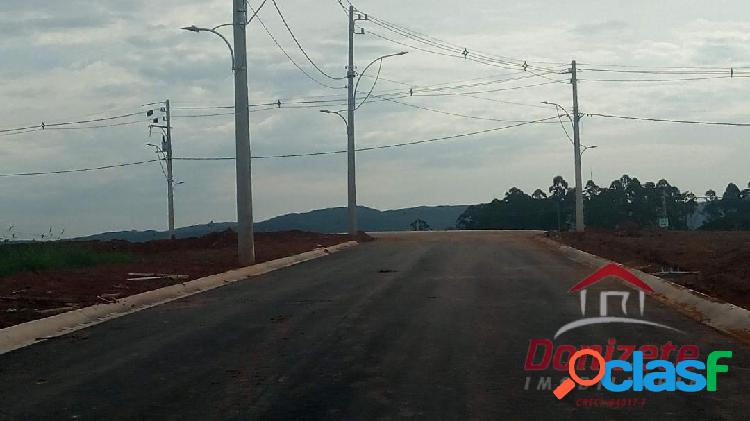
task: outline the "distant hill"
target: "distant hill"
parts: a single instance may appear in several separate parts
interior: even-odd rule
[[[366,207],[358,207],[359,230],[373,232],[410,230],[410,224],[417,219],[424,220],[431,228],[440,230],[455,228],[456,218],[469,207],[465,205],[455,205],[451,206],[428,206],[382,211]],[[261,232],[296,230],[310,231],[326,233],[338,233],[347,231],[347,207],[337,207],[283,215],[259,222],[254,225],[256,231]],[[138,242],[168,238],[168,232],[151,230],[143,231],[130,231],[108,232],[79,238],[75,240],[123,240]],[[236,223],[232,222],[213,223],[176,228],[175,233],[178,238],[194,237],[235,228]]]

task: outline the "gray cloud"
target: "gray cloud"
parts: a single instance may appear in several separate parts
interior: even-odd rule
[[[609,20],[602,22],[588,23],[576,25],[571,31],[576,35],[586,37],[598,37],[610,35],[616,35],[622,33],[629,27],[626,22],[619,20]]]
[[[232,104],[234,87],[225,45],[209,35],[185,33],[178,28],[191,24],[210,25],[230,21],[231,11],[228,0],[100,1],[4,0],[0,6],[0,88],[1,128],[138,111],[140,104],[170,98],[176,108]],[[742,65],[748,54],[748,24],[735,19],[750,12],[750,6],[738,0],[708,9],[699,1],[584,1],[573,15],[566,4],[536,0],[499,5],[495,0],[472,0],[457,8],[453,1],[360,0],[357,6],[377,16],[465,46],[472,51],[530,60],[659,66],[694,65]],[[547,186],[556,173],[572,179],[572,151],[558,124],[519,128],[456,140],[359,154],[360,203],[383,208],[486,201],[515,185],[527,190]],[[0,178],[5,199],[0,204],[0,224],[13,223],[28,231],[63,225],[71,235],[114,229],[165,227],[165,182],[157,164],[105,172],[48,177]],[[601,146],[585,155],[583,168],[602,184],[627,172],[642,179],[667,177],[682,188],[700,192],[746,179],[743,129],[688,127],[584,118],[583,142]],[[598,83],[584,80],[618,76],[581,72],[582,111],[699,119],[746,120],[741,110],[748,97],[743,79],[651,84]],[[153,153],[143,145],[150,139],[145,123],[103,130],[48,131],[0,138],[0,173],[73,168],[153,158]],[[253,162],[256,218],[346,203],[345,156],[335,156]],[[263,155],[341,149],[346,144],[343,122],[312,109],[281,109],[250,114],[254,153]],[[357,144],[370,146],[418,140],[497,127],[503,123],[451,117],[386,102],[366,104],[357,114]],[[248,35],[251,101],[257,103],[278,99],[345,98],[345,90],[325,89],[307,78],[288,61],[257,24],[252,24]],[[177,189],[177,220],[180,225],[234,218],[234,163],[176,162],[176,177],[186,182]],[[280,4],[305,49],[328,73],[344,76],[346,59],[346,20],[336,1],[291,0]],[[412,50],[407,56],[386,60],[381,77],[417,86],[482,78],[505,79],[512,71]],[[204,118],[175,117],[175,152],[181,156],[226,156],[234,153],[232,116]],[[463,97],[411,97],[404,100],[412,104],[451,112],[503,119],[530,119],[553,115],[555,111]],[[545,100],[570,104],[570,85],[555,85],[482,94],[491,99],[536,105]],[[261,12],[261,17],[295,61],[321,82],[336,84],[316,72],[299,52],[271,7]],[[360,70],[373,58],[405,48],[367,35],[356,37],[356,62]],[[408,87],[381,79],[374,92],[408,92]],[[365,31],[399,37],[364,21]],[[181,109],[175,116],[212,111]],[[362,85],[368,89],[373,79],[365,78]]]

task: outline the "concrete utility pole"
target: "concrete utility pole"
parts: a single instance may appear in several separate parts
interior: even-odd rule
[[[235,93],[236,180],[237,194],[238,240],[238,247],[239,263],[244,266],[255,264],[252,204],[251,173],[251,155],[249,125],[246,37],[247,11],[246,0],[233,0],[234,61]]]
[[[172,143],[171,128],[172,128],[171,123],[170,100],[167,99],[165,103],[166,119],[166,138],[162,148],[166,156],[168,199],[168,216],[169,234],[171,239],[175,239],[174,197],[173,157]]]
[[[347,176],[348,190],[348,206],[349,234],[354,237],[358,231],[357,222],[356,175],[356,158],[354,132],[355,96],[355,90],[354,79],[355,75],[354,62],[354,44],[355,26],[354,7],[350,4],[349,13],[349,51],[347,72],[348,86],[347,139],[348,177]]]
[[[576,62],[574,59],[571,64],[571,80],[573,96],[573,121],[574,143],[575,182],[575,195],[576,203],[575,214],[576,232],[584,232],[584,222],[582,185],[581,162],[582,155],[581,148],[579,123],[580,117],[578,103],[577,76],[576,69]]]

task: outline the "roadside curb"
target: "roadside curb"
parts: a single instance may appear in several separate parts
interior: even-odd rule
[[[214,289],[229,284],[328,255],[357,245],[356,240],[344,243],[266,262],[157,289],[122,298],[113,303],[95,305],[0,329],[0,355],[35,343],[66,334],[113,319],[142,310]]]
[[[733,337],[745,343],[750,345],[750,311],[672,282],[632,268],[626,268],[650,285],[656,293],[651,296],[672,307],[691,318]],[[549,242],[557,246],[564,255],[574,261],[599,267],[612,261],[545,238]]]

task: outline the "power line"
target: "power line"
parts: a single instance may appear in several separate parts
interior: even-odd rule
[[[525,120],[507,120],[492,118],[476,116],[469,115],[445,111],[408,103],[395,100],[391,99],[384,98],[386,101],[417,109],[440,114],[464,118],[477,120],[490,121],[500,122],[507,123],[513,123],[522,122]]]
[[[581,64],[581,71],[602,72],[629,73],[650,74],[719,74],[736,73],[745,71],[750,67],[746,66],[643,66],[633,65],[611,64],[604,65],[596,64]]]
[[[263,8],[267,2],[267,0],[263,0],[262,2],[257,9],[258,10],[255,10],[252,16],[247,20],[246,25],[248,25],[252,22],[254,18],[256,18],[258,14]]]
[[[489,133],[531,124],[536,124],[548,121],[558,117],[555,116],[542,119],[527,121],[523,121],[511,125],[434,138],[400,143],[358,148],[356,151],[361,152],[394,148],[437,142]],[[0,177],[34,176],[53,175],[99,171],[125,167],[142,165],[162,161],[164,158],[156,158],[147,160],[85,168],[39,172],[41,171],[31,172],[0,174]],[[252,156],[253,159],[276,159],[321,156],[325,155],[342,154],[348,152],[345,150],[337,150],[333,151],[326,151],[306,153],[299,153],[275,155],[264,155]],[[176,157],[172,160],[185,161],[218,161],[235,160],[235,157]]]
[[[74,169],[42,172],[28,172],[20,173],[0,174],[0,177],[34,176],[63,174],[88,172],[106,170],[118,168],[142,165],[159,161],[161,159],[151,159],[149,160],[145,160],[118,164],[114,164],[96,167]]]
[[[578,79],[578,81],[597,82],[667,82],[690,81],[712,80],[719,79],[732,79],[745,78],[750,77],[750,75],[736,75],[732,76],[728,75],[721,76],[708,76],[684,78],[668,79],[663,78],[649,79]]]
[[[375,17],[368,15],[368,20],[372,21],[375,25],[406,38],[444,51],[452,54],[446,54],[452,57],[476,61],[485,64],[493,63],[527,70],[531,67],[547,70],[552,69],[529,64],[525,59],[496,56],[475,50],[470,50],[466,47],[451,43],[432,36],[423,34],[400,25]],[[425,52],[438,53],[429,49]],[[563,65],[567,63],[553,63],[551,64]],[[386,39],[392,42],[395,40]],[[447,53],[439,53],[444,55]]]
[[[476,87],[502,83],[526,79],[536,77],[536,75],[525,74],[521,76],[499,79],[485,80],[477,82],[470,81],[458,82],[456,84],[449,86],[443,86],[449,84],[442,84],[431,86],[413,88],[411,92],[432,92],[453,89],[459,89]],[[526,72],[521,71],[513,74],[525,73]],[[474,82],[472,83],[465,83],[467,82]]]
[[[584,68],[580,71],[591,72],[605,72],[629,74],[644,74],[667,75],[734,75],[746,74],[748,73],[739,70],[735,71],[735,68],[696,70],[681,69],[667,70],[657,70],[645,69],[641,70],[629,69],[613,69],[591,68]]]
[[[368,14],[368,20],[380,27],[403,37],[443,51],[443,52],[421,49],[425,52],[472,60],[472,58],[479,58],[477,62],[494,63],[527,69],[533,67],[549,70],[551,69],[534,65],[523,59],[504,56],[497,56],[452,43],[433,36],[427,35],[401,25]],[[750,69],[750,66],[650,66],[586,64],[580,70],[584,71],[674,75],[678,74],[689,75],[726,75],[735,76],[742,75],[744,70]],[[535,63],[548,64],[555,66],[566,66],[567,63],[552,61],[535,61]],[[389,41],[413,48],[419,48],[390,39],[382,35],[370,32],[374,35]],[[339,0],[342,9],[347,10]]]
[[[440,95],[434,93],[449,90],[467,88],[497,84],[535,77],[531,74],[525,76],[491,80],[473,83],[464,83],[480,79],[481,78],[453,82],[449,82],[413,88],[410,93],[403,90],[386,91],[372,96],[372,98],[382,98],[387,96],[398,99],[413,96],[439,96],[458,95],[470,97],[474,94],[491,93],[506,90],[511,90],[542,86],[555,83],[567,83],[566,79],[548,81],[534,84],[505,88],[466,92],[446,92]],[[252,107],[270,107],[266,109],[279,108],[316,108],[347,103],[345,97],[320,100],[303,100],[303,98],[293,101],[279,100],[248,105]],[[187,110],[235,109],[232,104],[208,106],[172,107],[177,110]],[[484,98],[474,97],[481,100],[540,108],[547,108],[538,105]],[[443,86],[451,83],[459,83],[452,86]],[[371,98],[368,102],[374,102]],[[362,94],[366,92],[357,92]]]
[[[463,96],[480,100],[498,103],[513,105],[529,107],[544,109],[547,109],[547,107],[536,104],[531,104],[512,101],[503,100],[494,98],[488,98],[477,96],[472,94],[468,94],[456,93],[455,95]]]
[[[277,47],[297,69],[305,75],[309,79],[321,86],[332,89],[344,89],[345,87],[336,86],[332,86],[320,81],[311,75],[298,64],[281,45],[276,38],[265,24],[260,17],[256,15],[256,19],[269,37]],[[248,5],[248,8],[253,11],[252,7]]]
[[[539,124],[557,118],[556,116],[546,118],[528,121],[524,121],[515,124],[499,127],[452,135],[435,138],[400,143],[358,148],[354,151],[362,152],[411,146],[421,144],[440,142],[448,140],[479,135],[523,126],[531,124]],[[294,158],[341,154],[347,153],[347,150],[335,150],[331,151],[326,151],[306,153],[299,153],[276,155],[261,155],[251,156],[254,159]],[[234,157],[176,157],[172,160],[189,161],[221,161],[234,160]]]
[[[465,94],[474,94],[491,93],[505,91],[524,89],[543,86],[560,83],[568,83],[568,80],[552,80],[533,84],[492,89],[477,91],[461,92],[457,92],[419,93],[412,95],[415,96],[427,97],[434,96],[445,96]]]
[[[491,54],[475,50],[428,35],[419,32],[401,25],[368,14],[368,20],[382,28],[409,39],[454,54],[449,54],[428,50],[424,52],[447,55],[458,58],[465,58],[471,60],[473,55],[481,60],[513,66],[517,69],[520,65],[527,69],[531,67],[544,68],[536,66],[523,59],[504,56],[495,56]],[[677,74],[692,75],[715,75],[728,74],[736,76],[746,73],[750,66],[715,65],[711,66],[642,66],[636,65],[579,63],[581,71],[630,73],[645,74],[660,74],[673,75]],[[547,64],[555,66],[567,66],[568,63],[553,61],[547,61],[535,60],[534,63]],[[399,42],[377,34],[375,35],[392,42]],[[342,1],[337,1],[346,14],[346,9]]]
[[[265,103],[253,104],[249,104],[250,112],[253,112],[252,108],[259,107],[269,107],[280,108],[284,107],[289,108],[287,104],[296,105],[302,105],[319,104],[324,106],[333,103],[345,102],[347,98],[336,98],[328,100],[309,100],[305,101],[301,100],[295,101],[289,101],[280,99]],[[234,109],[234,105],[208,105],[204,106],[176,107],[172,109],[187,111],[194,110],[229,109]]]
[[[378,70],[373,83],[370,89],[362,102],[354,108],[355,111],[359,109],[361,106],[365,104],[372,94],[376,86],[379,79],[380,74],[382,70],[382,58],[379,62]],[[356,90],[356,85],[355,88]]]
[[[368,17],[375,25],[394,33],[417,42],[437,48],[441,50],[459,55],[458,57],[468,59],[470,54],[486,61],[491,61],[515,67],[521,66],[524,61],[512,59],[489,57],[482,54],[478,54],[474,52],[469,52],[467,48],[460,46],[414,31],[402,26],[368,15]]]
[[[316,70],[324,76],[330,79],[335,80],[342,80],[346,77],[335,77],[330,75],[322,69],[311,59],[309,55],[300,43],[289,25],[286,20],[276,1],[277,0],[271,0],[274,6],[285,27],[297,46],[303,54],[307,60]]]
[[[406,86],[412,87],[412,92],[428,92],[490,85],[536,77],[536,75],[530,75],[523,71],[518,71],[508,74],[513,77],[497,79],[496,78],[484,77],[455,81],[443,82],[434,84],[422,85],[389,79],[385,79],[381,76],[379,79]],[[305,105],[310,104],[328,104],[346,102],[347,97],[338,97],[334,95],[320,95],[316,96],[297,97],[292,99],[288,98],[284,98],[269,100],[259,103],[249,104],[250,107],[263,107],[277,105],[280,101],[283,108],[287,104],[301,104]],[[183,106],[173,107],[173,109],[180,110],[234,109],[234,105],[202,105],[200,106]],[[382,91],[379,95],[401,95],[405,92],[400,89]],[[376,77],[365,74],[363,77],[374,79]],[[314,98],[331,98],[329,99],[312,99]],[[567,82],[564,79],[556,82]],[[519,103],[507,102],[513,104]],[[515,76],[523,74],[523,76]]]
[[[142,111],[119,115],[92,119],[74,121],[47,123],[43,122],[37,125],[7,129],[0,129],[0,134],[7,134],[15,132],[25,132],[60,129],[65,128],[69,126],[101,122],[110,121],[141,115]],[[87,128],[95,128],[114,127],[116,125],[101,125],[85,127],[80,127],[80,129]],[[129,124],[135,124],[138,122],[130,122]]]
[[[139,124],[144,124],[144,121],[132,121],[130,122],[125,122],[103,125],[86,126],[78,127],[48,127],[43,130],[77,130],[92,129],[96,129],[116,127],[132,125]]]
[[[513,67],[489,61],[472,58],[468,58],[462,55],[455,53],[450,53],[435,51],[392,39],[376,32],[371,30],[370,29],[367,33],[375,36],[389,42],[418,51],[441,56],[462,59],[466,59],[484,65],[506,69],[517,69],[518,66]]]
[[[644,117],[625,116],[599,113],[585,113],[586,116],[631,120],[644,121],[657,122],[678,123],[687,124],[710,125],[742,127],[750,127],[750,123],[726,122],[703,121],[674,119],[667,119]]]
[[[172,117],[177,118],[196,118],[209,117],[224,116],[235,115],[234,111],[230,112],[215,113],[199,114],[186,114],[182,115],[178,114],[176,115],[172,115]],[[278,107],[275,106],[271,107],[249,110],[248,112],[252,113],[255,112],[259,112],[278,109]]]

